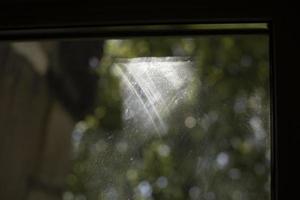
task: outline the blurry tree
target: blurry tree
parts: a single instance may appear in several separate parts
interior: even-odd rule
[[[100,105],[94,113],[78,124],[73,133],[74,156],[73,160],[74,164],[73,170],[68,179],[69,191],[65,193],[64,200],[73,199],[74,195],[78,197],[101,200],[126,199],[144,200],[149,199],[168,200],[205,199],[242,200],[270,199],[270,123],[268,43],[268,36],[258,35],[244,35],[227,36],[173,37],[135,38],[123,40],[107,40],[104,49],[104,55],[98,69],[100,74],[112,77],[113,71],[111,65],[120,58],[182,56],[191,58],[194,62],[195,72],[201,83],[192,85],[196,92],[189,104],[181,105],[170,114],[168,133],[160,136],[153,134],[136,132],[133,126],[114,131],[106,131],[101,128],[101,119],[113,106],[104,107]],[[112,91],[118,91],[117,80],[112,79],[111,83],[104,85]],[[109,105],[112,96],[111,92],[107,97],[105,105]],[[112,125],[115,118],[110,118]],[[119,99],[114,102],[123,101]]]

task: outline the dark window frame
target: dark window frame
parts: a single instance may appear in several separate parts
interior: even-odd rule
[[[299,166],[292,161],[297,155],[297,143],[300,139],[297,115],[299,110],[297,94],[297,76],[299,69],[297,69],[297,35],[294,26],[297,18],[292,6],[281,5],[281,9],[276,9],[270,1],[263,2],[256,0],[249,2],[232,0],[221,3],[214,0],[197,3],[186,1],[180,3],[172,2],[142,2],[138,3],[118,0],[108,2],[88,1],[81,3],[74,1],[63,0],[59,1],[53,0],[46,0],[42,2],[33,0],[21,1],[14,0],[6,3],[0,2],[0,41],[60,38],[89,37],[99,36],[99,32],[94,27],[102,27],[132,25],[204,23],[252,23],[259,22],[268,23],[270,32],[271,89],[272,153],[272,167],[271,196],[272,200],[285,199],[287,194],[296,194],[296,187],[291,184],[292,179],[297,180]],[[115,33],[105,32],[107,37]],[[149,34],[168,34],[158,32]],[[219,31],[214,34],[223,33]],[[110,12],[115,9],[115,13]]]

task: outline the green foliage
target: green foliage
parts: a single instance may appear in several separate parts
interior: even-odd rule
[[[177,37],[135,38],[124,40],[106,40],[104,54],[98,73],[103,76],[117,58],[180,56],[189,57],[194,61],[195,72],[200,81],[192,83],[190,89],[195,91],[195,95],[185,104],[178,106],[170,115],[168,133],[161,135],[135,132],[134,128],[109,131],[102,130],[101,119],[106,112],[112,114],[105,123],[111,126],[120,122],[120,115],[117,111],[122,100],[119,91],[118,81],[100,82],[102,98],[100,105],[95,111],[94,115],[88,117],[83,123],[86,127],[81,133],[80,143],[75,152],[73,171],[69,178],[69,190],[76,194],[83,193],[89,199],[132,199],[139,200],[148,199],[169,200],[204,199],[211,200],[216,199],[231,200],[270,199],[270,173],[269,86],[268,37],[260,35],[238,36],[212,36],[183,38]],[[195,120],[195,126],[187,127],[186,123],[188,119]]]

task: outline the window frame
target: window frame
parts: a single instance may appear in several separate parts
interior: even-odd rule
[[[60,38],[94,37],[101,35],[94,27],[102,27],[132,25],[151,25],[203,23],[268,23],[270,39],[270,58],[271,68],[270,72],[271,108],[271,131],[272,135],[271,176],[271,200],[285,199],[286,194],[296,194],[296,186],[291,184],[290,176],[292,175],[294,180],[298,177],[299,165],[293,163],[293,158],[297,156],[297,141],[300,141],[299,130],[297,118],[299,98],[296,98],[297,94],[289,91],[297,91],[297,76],[299,69],[295,68],[297,55],[297,42],[296,31],[293,27],[296,20],[296,14],[291,6],[282,5],[280,9],[275,8],[270,1],[261,2],[257,0],[249,2],[239,2],[235,0],[231,0],[224,3],[216,2],[216,0],[202,2],[197,4],[189,0],[181,3],[163,1],[158,4],[153,2],[124,2],[117,0],[108,2],[90,1],[83,3],[64,0],[60,1],[52,0],[46,0],[42,3],[34,0],[20,1],[15,1],[0,3],[0,41]],[[221,34],[223,30],[216,32],[203,32],[203,34]],[[110,36],[116,33],[106,32],[101,36]],[[287,10],[287,15],[276,16]],[[168,34],[161,32],[156,32],[148,34]],[[235,34],[241,30],[227,33]],[[116,14],[111,14],[111,10],[115,10]]]

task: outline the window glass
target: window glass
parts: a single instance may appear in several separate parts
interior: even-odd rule
[[[270,160],[269,131],[269,82],[268,41],[266,36],[216,36],[210,37],[163,38],[146,38],[119,40],[109,40],[105,42],[102,66],[108,66],[120,82],[120,96],[122,104],[122,128],[116,131],[106,132],[88,124],[89,120],[98,121],[96,115],[78,124],[74,134],[81,136],[75,159],[76,165],[83,167],[71,175],[76,181],[69,181],[74,188],[81,182],[88,198],[101,199],[221,199],[269,199]],[[100,117],[110,110],[100,107]],[[90,175],[89,179],[79,179],[86,173]]]
[[[1,43],[0,48],[1,73],[0,78],[1,108],[0,128],[14,133],[15,140],[2,140],[3,150],[14,156],[11,161],[5,161],[8,170],[22,153],[12,153],[8,143],[20,149],[18,138],[28,132],[27,139],[22,148],[27,153],[25,158],[35,164],[25,176],[34,182],[29,194],[33,196],[58,187],[62,200],[130,200],[184,200],[189,199],[222,200],[241,200],[270,199],[270,105],[268,37],[264,35],[221,35],[217,36],[149,37],[99,40],[72,40]],[[3,139],[11,137],[0,134]],[[36,146],[33,150],[27,146]]]

